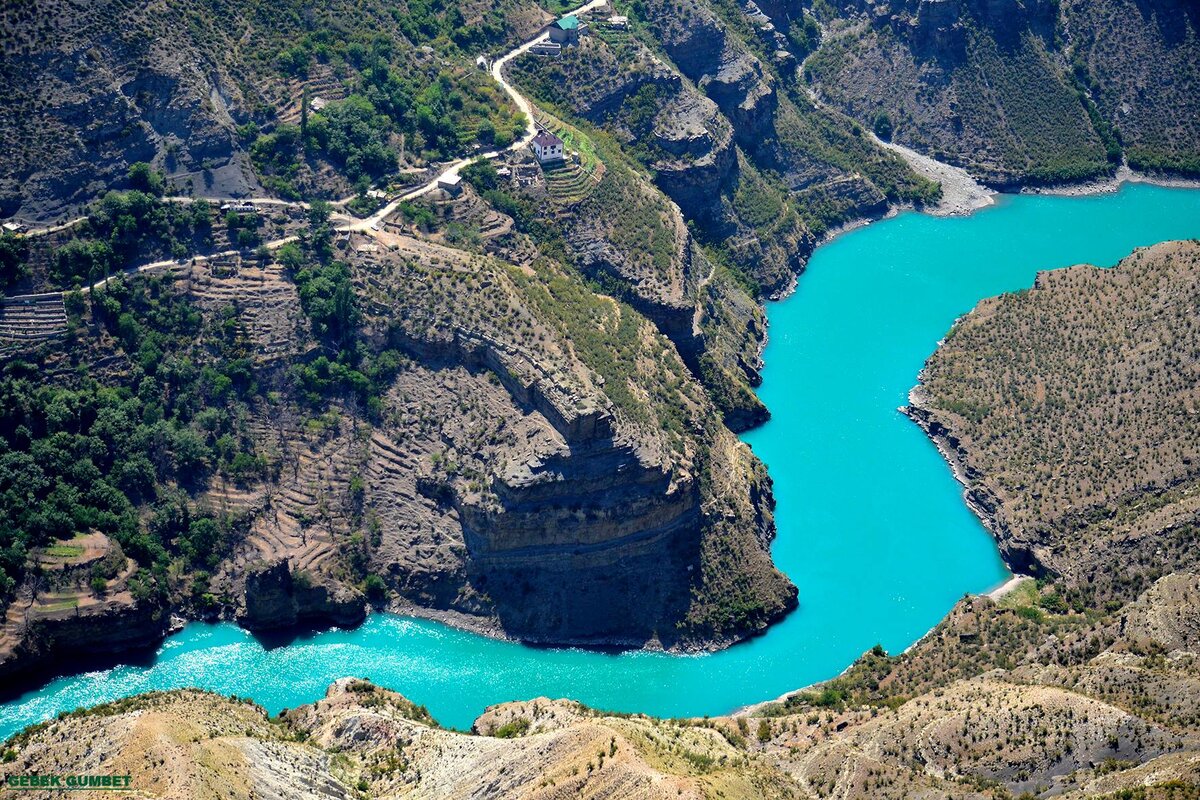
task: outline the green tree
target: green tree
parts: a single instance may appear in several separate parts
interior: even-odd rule
[[[147,162],[137,162],[129,167],[127,174],[128,179],[133,189],[155,196],[162,196],[164,188],[164,178],[162,174],[155,170]]]

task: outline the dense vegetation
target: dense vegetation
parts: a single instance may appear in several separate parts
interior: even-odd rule
[[[361,318],[349,268],[345,263],[333,259],[332,240],[328,204],[314,203],[310,213],[310,225],[300,244],[288,243],[275,256],[296,283],[302,308],[311,321],[313,335],[326,345],[326,352],[307,362],[293,365],[291,373],[297,388],[310,405],[322,407],[331,396],[341,395],[353,398],[374,416],[379,414],[382,394],[402,364],[403,357],[395,349],[373,353],[360,336],[358,326]]]
[[[27,276],[28,272],[26,262],[29,252],[28,244],[24,237],[4,231],[0,235],[0,292],[17,283]]]
[[[412,162],[439,161],[462,155],[473,145],[502,147],[512,142],[522,129],[525,121],[491,79],[470,66],[472,54],[505,39],[508,31],[499,7],[487,8],[480,19],[467,23],[460,5],[415,2],[396,6],[348,9],[343,19],[321,14],[320,25],[308,20],[300,26],[299,35],[278,41],[273,60],[265,60],[275,43],[262,43],[252,56],[262,71],[303,81],[319,73],[331,77],[349,95],[315,110],[307,87],[298,98],[289,89],[283,100],[302,104],[298,124],[278,124],[266,117],[247,124],[240,131],[267,186],[287,197],[298,197],[313,190],[318,158],[331,163],[360,188],[395,174],[401,160]],[[428,41],[444,58],[433,58],[413,49]],[[365,13],[376,18],[373,28],[357,18]]]
[[[92,296],[91,312],[98,326],[130,363],[119,381],[98,377],[71,379],[69,373],[50,383],[35,365],[18,358],[3,364],[0,392],[0,596],[6,598],[23,575],[29,550],[95,530],[113,537],[145,571],[132,585],[146,595],[164,589],[167,565],[177,558],[196,569],[212,568],[220,558],[233,520],[212,518],[196,510],[189,498],[218,473],[232,480],[254,480],[269,470],[242,426],[248,404],[259,401],[259,387],[246,355],[243,333],[232,311],[208,326],[190,302],[175,294],[170,280],[116,278]],[[74,314],[86,313],[79,296],[71,305]]]
[[[72,230],[72,237],[53,253],[49,270],[50,282],[59,287],[84,286],[133,265],[154,260],[153,256],[182,258],[198,249],[209,248],[213,245],[213,208],[203,199],[186,205],[164,202],[156,195],[162,192],[161,177],[148,171],[145,164],[136,164],[130,171],[130,176],[141,189],[109,193],[90,207],[86,221]],[[256,218],[243,219],[235,215],[226,222],[235,231],[234,238],[247,247],[257,244]],[[246,235],[237,236],[240,227]]]
[[[273,189],[288,197],[300,196],[295,181],[306,158],[321,157],[338,167],[352,183],[368,185],[396,173],[400,151],[422,161],[440,161],[463,155],[469,146],[506,147],[524,130],[524,116],[512,109],[503,93],[487,78],[477,74],[443,69],[434,73],[402,69],[392,63],[386,47],[362,55],[354,92],[344,100],[331,103],[319,111],[309,111],[307,97],[299,125],[276,125],[270,133],[263,133],[251,122],[240,129],[256,167]]]

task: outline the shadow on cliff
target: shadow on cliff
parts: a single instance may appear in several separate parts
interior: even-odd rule
[[[535,647],[581,646],[607,653],[640,648],[658,641],[666,649],[680,642],[678,623],[684,620],[690,606],[690,577],[699,567],[698,535],[694,529],[684,528],[660,537],[648,537],[644,547],[632,553],[625,546],[609,553],[574,552],[566,549],[539,565],[475,565],[471,575],[472,586],[492,599],[499,622],[507,635]]]

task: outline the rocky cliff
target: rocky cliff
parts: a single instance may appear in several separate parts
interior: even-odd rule
[[[768,548],[774,533],[763,469],[721,423],[714,407],[665,337],[628,305],[590,294],[580,280],[543,260],[522,271],[484,257],[442,250],[442,266],[417,266],[403,256],[404,239],[395,241],[400,249],[363,265],[365,294],[372,299],[368,317],[416,360],[386,398],[377,442],[381,485],[368,484],[367,505],[409,530],[428,527],[419,518],[403,522],[392,496],[417,496],[421,513],[445,519],[429,527],[452,536],[453,572],[466,580],[447,607],[463,613],[485,608],[510,636],[541,641],[696,644],[759,628],[794,604],[794,589],[769,565]],[[382,530],[377,569],[402,587],[426,584],[407,575],[410,560],[397,546],[408,534]],[[750,577],[749,616],[728,616],[734,573]],[[713,560],[729,546],[742,555],[742,566]],[[733,520],[715,507],[738,509]],[[406,476],[396,467],[412,464]],[[413,239],[407,246],[429,248]]]

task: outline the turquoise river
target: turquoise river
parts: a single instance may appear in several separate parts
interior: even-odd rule
[[[910,212],[842,235],[816,252],[793,297],[770,306],[770,335],[761,397],[773,413],[772,421],[744,437],[771,470],[778,502],[775,561],[800,588],[800,608],[762,637],[715,654],[681,656],[641,652],[607,654],[570,649],[537,649],[477,636],[431,622],[377,613],[356,630],[328,630],[268,648],[232,624],[193,624],[167,640],[148,662],[61,678],[0,706],[0,738],[64,710],[149,690],[193,686],[252,698],[273,712],[317,699],[332,680],[345,675],[365,676],[427,706],[442,724],[464,728],[490,703],[543,696],[574,698],[597,707],[672,716],[723,713],[835,675],[876,642],[897,653],[926,633],[964,593],[988,591],[1008,578],[989,535],[966,507],[948,467],[917,427],[898,412],[926,359],[953,322],[982,298],[1032,285],[1036,271],[1086,262],[1109,267],[1136,247],[1171,239],[1200,237],[1200,192],[1136,185],[1090,197],[1008,196],[969,217],[941,219]]]

